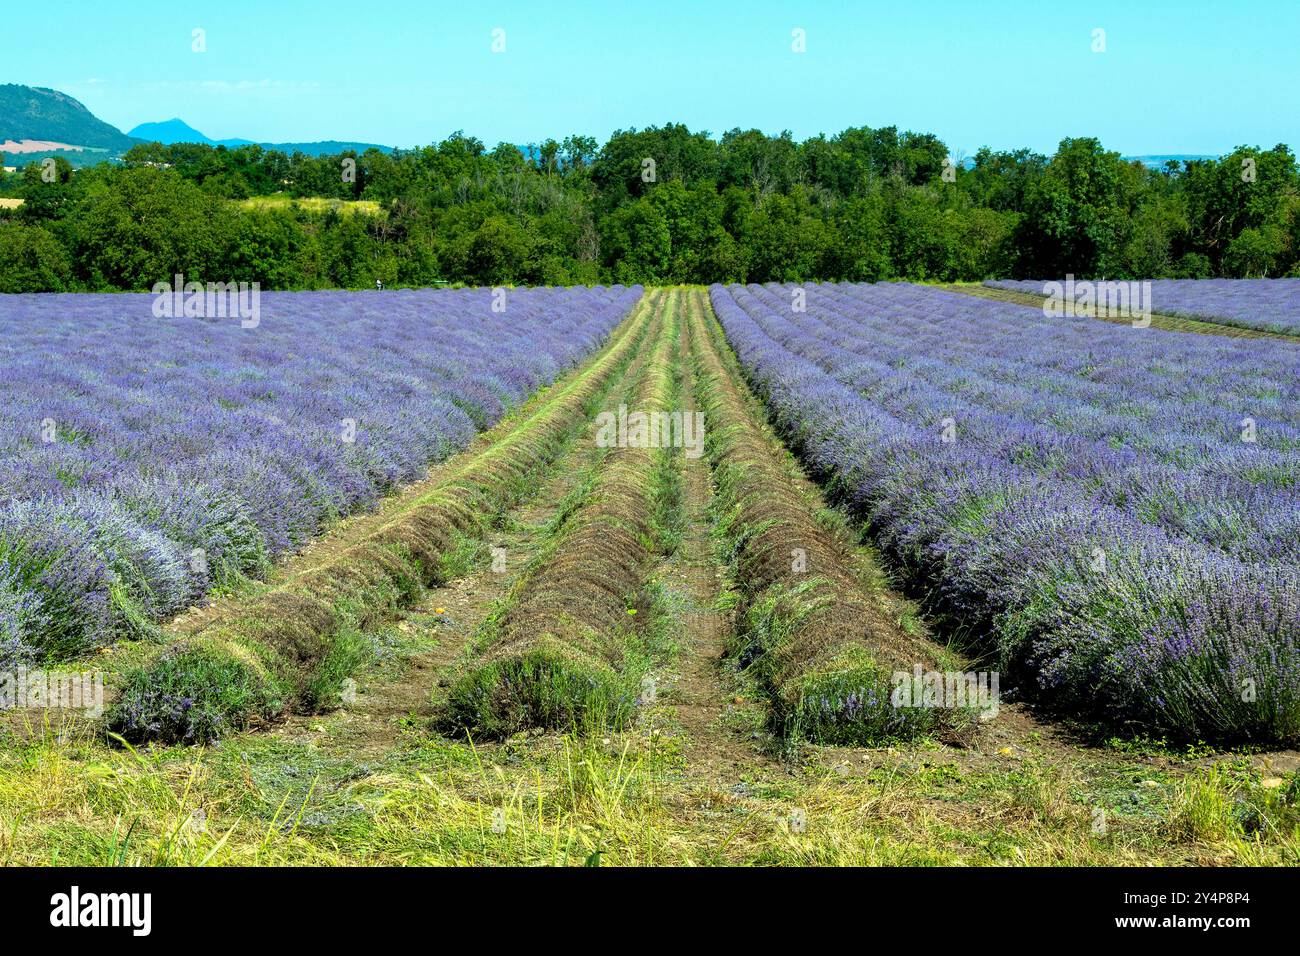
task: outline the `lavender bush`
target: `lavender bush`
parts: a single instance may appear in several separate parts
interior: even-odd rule
[[[1252,279],[1151,280],[1151,312],[1197,319],[1214,323],[1272,332],[1300,334],[1300,278]],[[1045,280],[988,280],[983,285],[1035,295],[1044,295]]]
[[[149,295],[0,295],[0,370],[5,382],[0,408],[0,654],[74,655],[150,626],[242,576],[264,573],[270,559],[305,542],[329,520],[370,504],[393,486],[421,477],[429,464],[453,453],[518,402],[594,350],[641,297],[640,287],[509,290],[503,302],[489,290],[269,293],[261,298],[260,325],[247,329],[235,318],[156,318]]]
[[[806,311],[796,311],[793,286],[712,287],[713,305],[747,373],[800,454],[872,528],[895,564],[928,583],[950,612],[989,636],[1005,667],[1027,667],[1048,699],[1101,718],[1190,739],[1296,741],[1300,727],[1300,346],[1114,326],[1084,318],[1048,319],[1013,305],[926,288],[898,285],[805,287]]]

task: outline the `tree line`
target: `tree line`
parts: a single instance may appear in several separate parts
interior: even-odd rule
[[[935,135],[861,127],[803,140],[736,129],[717,137],[669,124],[617,132],[602,146],[589,136],[571,136],[529,147],[486,144],[461,132],[425,149],[314,157],[247,146],[232,149],[195,144],[135,146],[118,162],[73,171],[62,159],[30,164],[0,179],[0,196],[24,200],[0,210],[0,292],[144,290],[179,273],[199,281],[257,281],[265,290],[469,283],[474,284],[708,283],[718,281],[889,280],[971,281],[992,277],[1196,278],[1300,275],[1300,172],[1289,147],[1242,147],[1218,159],[1168,163],[1158,170],[1122,158],[1093,138],[1065,138],[1054,154],[983,149],[967,160],[955,160]]]

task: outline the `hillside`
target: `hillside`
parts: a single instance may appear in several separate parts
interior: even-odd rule
[[[191,142],[234,148],[255,142],[244,138],[212,139],[178,118],[138,125],[127,134],[98,118],[80,101],[56,90],[15,84],[0,85],[0,151],[24,162],[38,162],[47,156],[65,156],[77,167],[119,157],[133,146],[143,142],[180,143]],[[384,145],[351,141],[324,140],[314,142],[260,143],[261,147],[291,154],[297,151],[313,157],[353,150],[360,153],[373,148],[389,154],[393,148]]]
[[[392,153],[394,148],[384,145],[350,141],[324,140],[326,141],[291,143],[259,143],[263,148],[276,150],[289,154],[299,152],[309,156],[330,156],[349,151],[363,153],[372,148],[384,153]]]
[[[136,141],[116,128],[94,116],[81,102],[66,94],[50,89],[11,84],[0,85],[0,142],[34,140],[105,150],[115,153],[129,149]]]

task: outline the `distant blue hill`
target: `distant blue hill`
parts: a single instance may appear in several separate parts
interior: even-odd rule
[[[1159,155],[1127,156],[1121,158],[1127,161],[1138,161],[1151,168],[1161,168],[1169,161],[1184,162],[1198,160],[1218,160],[1218,155],[1198,154],[1163,154]]]
[[[232,148],[255,144],[252,140],[237,138],[213,140],[178,118],[174,118],[166,121],[146,123],[137,126],[127,135],[148,142],[157,142],[167,145],[179,143],[195,143]],[[310,156],[331,155],[350,150],[360,153],[372,148],[389,154],[393,151],[392,147],[370,143],[328,140],[308,143],[258,143],[261,147],[287,153],[300,152]]]
[[[167,145],[184,142],[194,142],[208,144],[214,144],[211,139],[191,127],[179,118],[174,118],[166,121],[143,123],[136,126],[128,135],[148,142],[157,142]]]

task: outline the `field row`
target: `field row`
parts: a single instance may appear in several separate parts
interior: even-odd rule
[[[462,573],[481,549],[480,540],[493,521],[531,493],[538,475],[549,468],[580,435],[588,410],[622,377],[648,332],[649,310],[641,307],[628,319],[594,361],[481,437],[470,451],[457,457],[409,494],[339,530],[326,548],[289,561],[267,588],[248,588],[217,606],[191,633],[127,670],[109,725],[128,740],[207,741],[259,719],[335,706],[343,683],[369,655],[364,632],[414,604],[427,589]]]
[[[713,287],[713,306],[749,377],[796,450],[873,533],[899,570],[928,591],[954,624],[991,643],[1003,668],[1021,668],[1034,676],[1044,702],[1110,723],[1192,739],[1288,741],[1300,734],[1300,350],[1284,343],[1132,330],[1081,319],[1035,317],[1021,307],[912,286]]]
[[[643,679],[653,663],[653,644],[644,612],[653,610],[646,586],[653,557],[672,549],[676,539],[665,532],[670,523],[656,506],[656,489],[676,482],[675,472],[660,470],[666,449],[614,445],[599,449],[588,480],[561,513],[543,550],[533,559],[479,634],[462,670],[451,685],[438,721],[448,733],[497,738],[530,729],[561,730],[624,725],[634,718]],[[643,411],[669,410],[672,403],[671,353],[678,333],[677,296],[659,291],[650,296],[651,322],[640,354],[626,377],[619,403]],[[582,441],[594,442],[593,415],[584,424]]]

